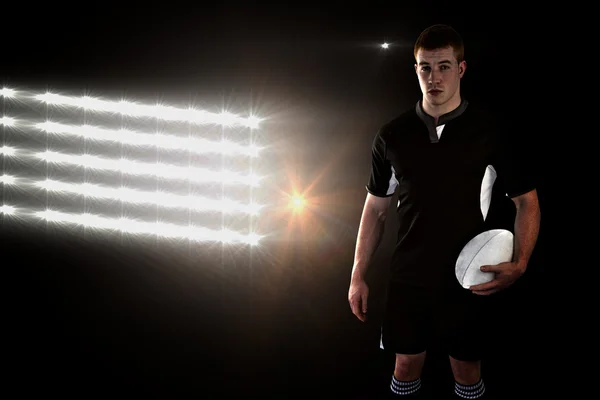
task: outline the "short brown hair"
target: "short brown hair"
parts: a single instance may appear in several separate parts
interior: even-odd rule
[[[440,24],[436,24],[427,28],[420,34],[414,46],[414,56],[416,60],[418,49],[431,50],[445,48],[449,46],[453,48],[455,57],[460,64],[464,59],[464,44],[462,38],[455,29],[448,25]]]

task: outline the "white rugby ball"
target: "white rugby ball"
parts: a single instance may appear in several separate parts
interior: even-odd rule
[[[494,279],[495,272],[481,272],[480,267],[484,265],[494,265],[511,261],[513,257],[514,236],[510,231],[502,229],[495,229],[482,232],[468,242],[464,247],[458,256],[455,269],[456,277],[461,286],[467,289],[471,286],[489,282]]]

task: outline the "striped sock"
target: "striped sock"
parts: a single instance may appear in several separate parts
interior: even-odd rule
[[[472,385],[462,385],[455,381],[455,393],[459,398],[468,399],[481,399],[485,392],[485,387],[484,383],[481,378],[478,382]]]
[[[392,392],[397,395],[403,396],[412,395],[416,395],[419,391],[421,387],[421,379],[419,378],[415,380],[409,381],[399,381],[393,375],[390,387]]]

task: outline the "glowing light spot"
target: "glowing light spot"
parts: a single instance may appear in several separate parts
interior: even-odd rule
[[[303,209],[306,203],[306,201],[303,197],[299,196],[294,196],[292,199],[292,208],[297,211],[299,211]]]

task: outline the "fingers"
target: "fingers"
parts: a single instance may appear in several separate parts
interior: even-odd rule
[[[362,322],[366,322],[366,318],[367,318],[366,314],[362,314],[362,312],[358,312],[360,313],[356,314],[357,318]]]
[[[494,265],[482,265],[479,269],[483,272],[493,272],[500,273],[504,272],[508,269],[510,269],[510,264],[513,264],[510,262],[505,262]]]
[[[353,305],[352,310],[354,314],[360,321],[365,322],[366,320],[366,314],[362,309],[361,301],[360,300],[356,300]]]
[[[500,281],[495,279],[491,281],[486,283],[471,286],[468,288],[472,291],[486,291],[496,289],[500,285]]]
[[[501,270],[498,266],[486,265],[484,265],[480,267],[480,271],[485,272],[497,272]]]
[[[471,292],[477,295],[482,295],[487,296],[485,295],[490,295],[499,291],[501,289],[493,289],[489,290],[478,290],[476,291],[474,290]]]
[[[363,314],[367,314],[368,309],[367,306],[367,300],[368,300],[367,296],[363,294],[361,297],[362,308],[362,312]]]
[[[367,321],[366,320],[366,306],[360,297],[356,296],[358,297],[355,297],[350,300],[350,304],[352,312],[357,318],[363,322]]]

